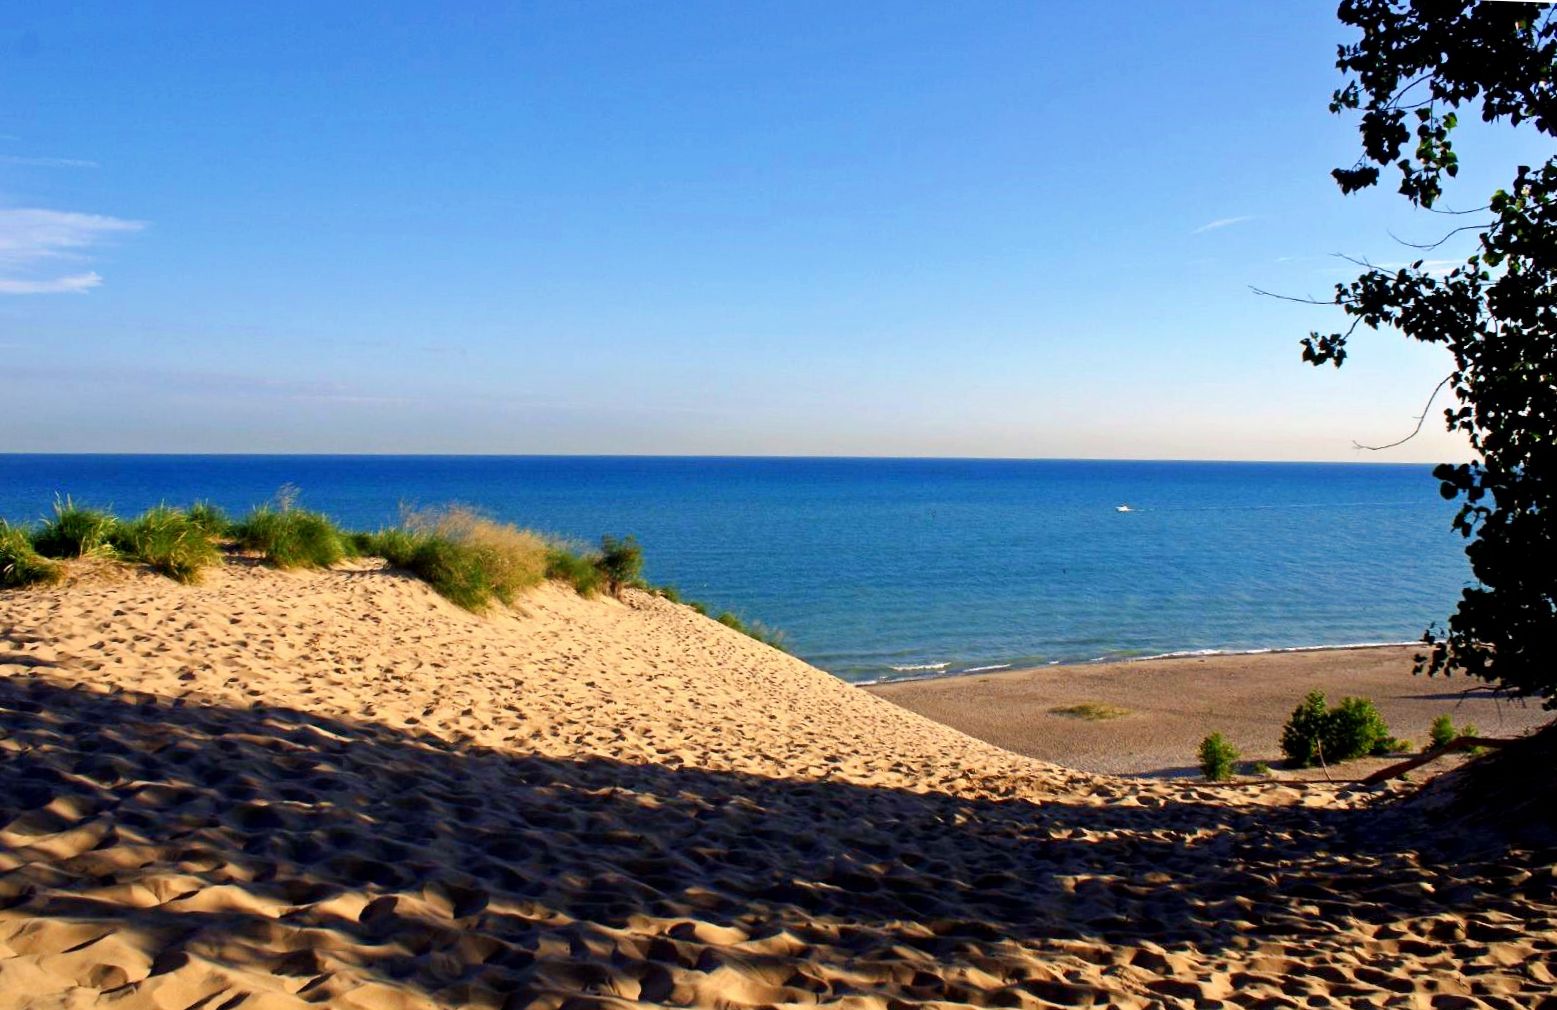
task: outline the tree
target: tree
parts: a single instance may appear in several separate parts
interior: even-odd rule
[[[1443,412],[1448,429],[1466,433],[1476,458],[1468,464],[1442,464],[1433,471],[1445,498],[1462,500],[1453,526],[1468,542],[1466,550],[1477,585],[1465,588],[1445,626],[1428,628],[1416,671],[1431,674],[1462,672],[1557,709],[1557,517],[1553,495],[1557,472],[1557,168],[1556,156],[1537,166],[1517,166],[1508,185],[1436,244],[1465,231],[1480,232],[1477,251],[1444,277],[1424,269],[1422,260],[1394,272],[1371,267],[1350,284],[1337,284],[1334,300],[1353,321],[1346,332],[1312,333],[1303,342],[1304,361],[1341,366],[1356,326],[1395,328],[1414,340],[1446,346],[1456,363],[1445,383],[1459,403]],[[1478,3],[1466,0],[1343,0],[1338,18],[1363,32],[1360,41],[1339,47],[1337,66],[1348,79],[1333,95],[1331,112],[1359,111],[1362,154],[1355,165],[1332,172],[1344,194],[1379,184],[1382,169],[1399,173],[1399,192],[1416,206],[1437,212],[1444,179],[1458,174],[1453,138],[1459,110],[1478,111],[1485,122],[1525,126],[1557,138],[1557,7],[1524,3]]]

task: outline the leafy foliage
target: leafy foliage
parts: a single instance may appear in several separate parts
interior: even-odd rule
[[[1210,781],[1225,781],[1232,778],[1235,765],[1240,756],[1239,751],[1217,731],[1203,738],[1198,749],[1199,767],[1205,778]]]
[[[1449,744],[1460,735],[1454,725],[1452,717],[1448,714],[1441,714],[1435,718],[1430,727],[1429,736],[1431,746],[1440,747]]]
[[[53,558],[75,558],[97,556],[113,556],[112,540],[117,522],[113,514],[103,511],[78,507],[69,496],[62,499],[56,497],[53,506],[53,516],[44,523],[32,537],[33,548],[43,556]]]
[[[1284,727],[1280,741],[1281,750],[1288,761],[1298,767],[1306,767],[1316,763],[1323,743],[1328,717],[1325,695],[1321,692],[1312,690],[1292,713]]]
[[[1304,339],[1304,360],[1341,366],[1356,326],[1391,327],[1413,339],[1447,348],[1456,364],[1445,382],[1459,403],[1443,412],[1447,428],[1467,435],[1477,457],[1470,464],[1442,464],[1433,471],[1445,498],[1462,500],[1453,525],[1464,538],[1476,585],[1465,588],[1445,626],[1427,629],[1417,672],[1470,674],[1557,708],[1557,568],[1545,560],[1557,535],[1557,261],[1557,162],[1556,156],[1537,166],[1517,166],[1508,185],[1492,194],[1479,219],[1454,230],[1479,232],[1478,250],[1445,276],[1437,276],[1420,261],[1395,271],[1371,268],[1349,284],[1337,285],[1333,301],[1354,319],[1349,330]],[[1338,11],[1342,22],[1362,30],[1360,41],[1340,47],[1337,66],[1349,79],[1333,96],[1331,111],[1359,110],[1362,154],[1356,165],[1333,173],[1344,193],[1376,185],[1384,168],[1399,172],[1399,192],[1418,207],[1433,209],[1460,165],[1452,140],[1462,106],[1476,110],[1487,123],[1523,124],[1557,138],[1557,6],[1519,3],[1344,1]]]
[[[1323,692],[1313,691],[1296,707],[1284,727],[1280,743],[1283,754],[1293,766],[1306,767],[1322,762],[1334,763],[1371,755],[1383,755],[1404,749],[1406,745],[1392,736],[1385,721],[1372,701],[1364,698],[1346,697],[1334,708],[1328,708]]]
[[[612,596],[619,596],[623,588],[634,584],[640,580],[643,566],[642,548],[633,536],[620,539],[607,535],[602,537],[601,551],[595,564],[605,582],[607,590]]]
[[[180,582],[191,583],[198,581],[203,569],[221,563],[221,555],[207,531],[208,515],[199,521],[191,514],[164,506],[159,506],[149,510],[131,522],[119,524],[114,535],[114,543],[123,556],[139,561]]]
[[[51,584],[59,582],[64,575],[61,566],[43,558],[35,550],[27,530],[0,520],[0,588],[13,588],[33,584]]]

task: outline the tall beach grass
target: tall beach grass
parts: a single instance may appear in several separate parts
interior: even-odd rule
[[[189,512],[159,505],[131,521],[117,524],[114,536],[114,545],[126,559],[138,561],[180,582],[191,583],[198,581],[204,569],[221,563],[222,557],[206,524]]]
[[[63,576],[63,567],[40,556],[35,549],[29,531],[23,527],[12,525],[0,519],[0,588],[12,588],[36,584],[51,584],[59,582]]]

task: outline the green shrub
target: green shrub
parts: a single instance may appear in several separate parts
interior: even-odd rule
[[[602,537],[600,554],[594,562],[604,581],[608,592],[614,596],[619,596],[622,589],[639,581],[643,565],[642,549],[634,537],[630,536],[622,539],[607,535]]]
[[[37,530],[32,539],[34,549],[41,555],[52,558],[74,558],[94,556],[112,556],[113,550],[111,542],[117,523],[115,517],[108,512],[78,507],[69,496],[62,499],[56,497],[53,507],[53,516]]]
[[[325,515],[301,509],[263,505],[255,508],[240,522],[232,526],[231,535],[240,547],[260,553],[266,561],[282,569],[330,567],[349,554],[345,535]]]
[[[682,604],[684,601],[677,587],[669,584],[655,587],[652,591],[657,595],[675,604]]]
[[[198,581],[203,569],[221,562],[221,554],[212,542],[205,526],[190,514],[164,506],[158,506],[144,513],[132,522],[120,524],[114,535],[115,545],[121,554],[129,559],[141,562],[179,582],[192,583]]]
[[[33,584],[55,584],[63,578],[63,570],[61,566],[45,559],[37,553],[25,528],[13,526],[0,519],[0,588],[12,588]]]
[[[1199,766],[1202,773],[1208,781],[1224,781],[1232,778],[1234,766],[1240,755],[1238,751],[1218,732],[1213,732],[1202,740],[1198,748]]]
[[[1296,767],[1306,767],[1321,762],[1336,763],[1364,756],[1390,754],[1407,745],[1392,736],[1387,725],[1371,700],[1355,697],[1344,698],[1337,706],[1327,709],[1325,697],[1320,691],[1309,693],[1293,712],[1283,729],[1280,746],[1287,759]]]
[[[1455,727],[1451,716],[1447,714],[1441,714],[1434,719],[1429,730],[1429,737],[1432,747],[1440,747],[1448,744],[1460,735]]]
[[[210,538],[224,538],[229,536],[233,524],[223,510],[214,504],[204,501],[196,501],[188,510],[186,518]]]
[[[603,576],[595,558],[583,556],[563,546],[553,545],[548,551],[546,565],[546,577],[568,582],[580,596],[590,597],[598,592]]]
[[[1371,700],[1357,697],[1346,697],[1329,714],[1328,734],[1325,741],[1326,760],[1344,761],[1364,756],[1388,754],[1394,741],[1384,720]]]
[[[1289,762],[1298,767],[1306,767],[1315,763],[1322,745],[1328,717],[1325,697],[1322,692],[1311,691],[1292,713],[1283,729],[1280,745],[1282,752]]]
[[[1248,766],[1247,773],[1251,775],[1263,777],[1269,776],[1271,773],[1270,765],[1264,761],[1255,761]]]

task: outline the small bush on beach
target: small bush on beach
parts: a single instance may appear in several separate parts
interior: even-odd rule
[[[62,499],[57,497],[53,506],[53,515],[32,535],[33,548],[41,555],[52,558],[75,558],[112,555],[113,549],[111,542],[117,523],[113,515],[105,511],[81,508],[68,496]]]
[[[1315,763],[1319,758],[1328,717],[1325,695],[1321,692],[1311,691],[1292,713],[1284,727],[1279,745],[1287,760],[1296,767],[1307,767]]]
[[[1198,748],[1199,766],[1204,777],[1210,781],[1226,781],[1232,777],[1234,767],[1240,755],[1236,748],[1218,732],[1213,732],[1202,740]]]
[[[1431,747],[1442,747],[1462,737],[1474,737],[1479,735],[1479,729],[1473,723],[1466,723],[1456,728],[1450,715],[1442,714],[1434,719],[1429,731],[1429,738]],[[1469,753],[1474,756],[1485,752],[1486,748],[1478,746],[1470,749]]]
[[[330,567],[352,553],[345,534],[322,514],[292,507],[284,503],[280,506],[263,505],[256,507],[241,521],[232,526],[231,535],[240,548],[260,553],[267,562],[284,569]]]
[[[133,521],[120,524],[114,535],[114,543],[122,556],[142,563],[180,582],[191,583],[198,581],[203,569],[221,563],[221,556],[204,524],[192,515],[163,505],[149,510]]]
[[[1384,755],[1406,748],[1406,743],[1393,737],[1372,700],[1349,696],[1332,708],[1328,708],[1323,692],[1313,691],[1295,709],[1284,727],[1280,743],[1283,753],[1291,764],[1297,767],[1307,767],[1321,762],[1335,763],[1371,755]]]
[[[1395,742],[1384,719],[1371,700],[1357,697],[1345,697],[1329,714],[1328,735],[1326,739],[1326,754],[1336,754],[1335,760],[1349,760],[1357,757],[1388,754]]]
[[[643,565],[642,548],[633,536],[620,539],[606,534],[601,540],[601,550],[595,564],[605,583],[607,591],[614,596],[620,596],[622,589],[640,581]]]
[[[1117,718],[1129,714],[1129,709],[1107,703],[1087,702],[1074,705],[1052,707],[1048,711],[1052,714],[1091,721],[1099,721]]]
[[[64,575],[61,566],[42,557],[35,550],[27,530],[0,520],[0,588],[14,588],[32,584],[51,584],[59,582]]]

